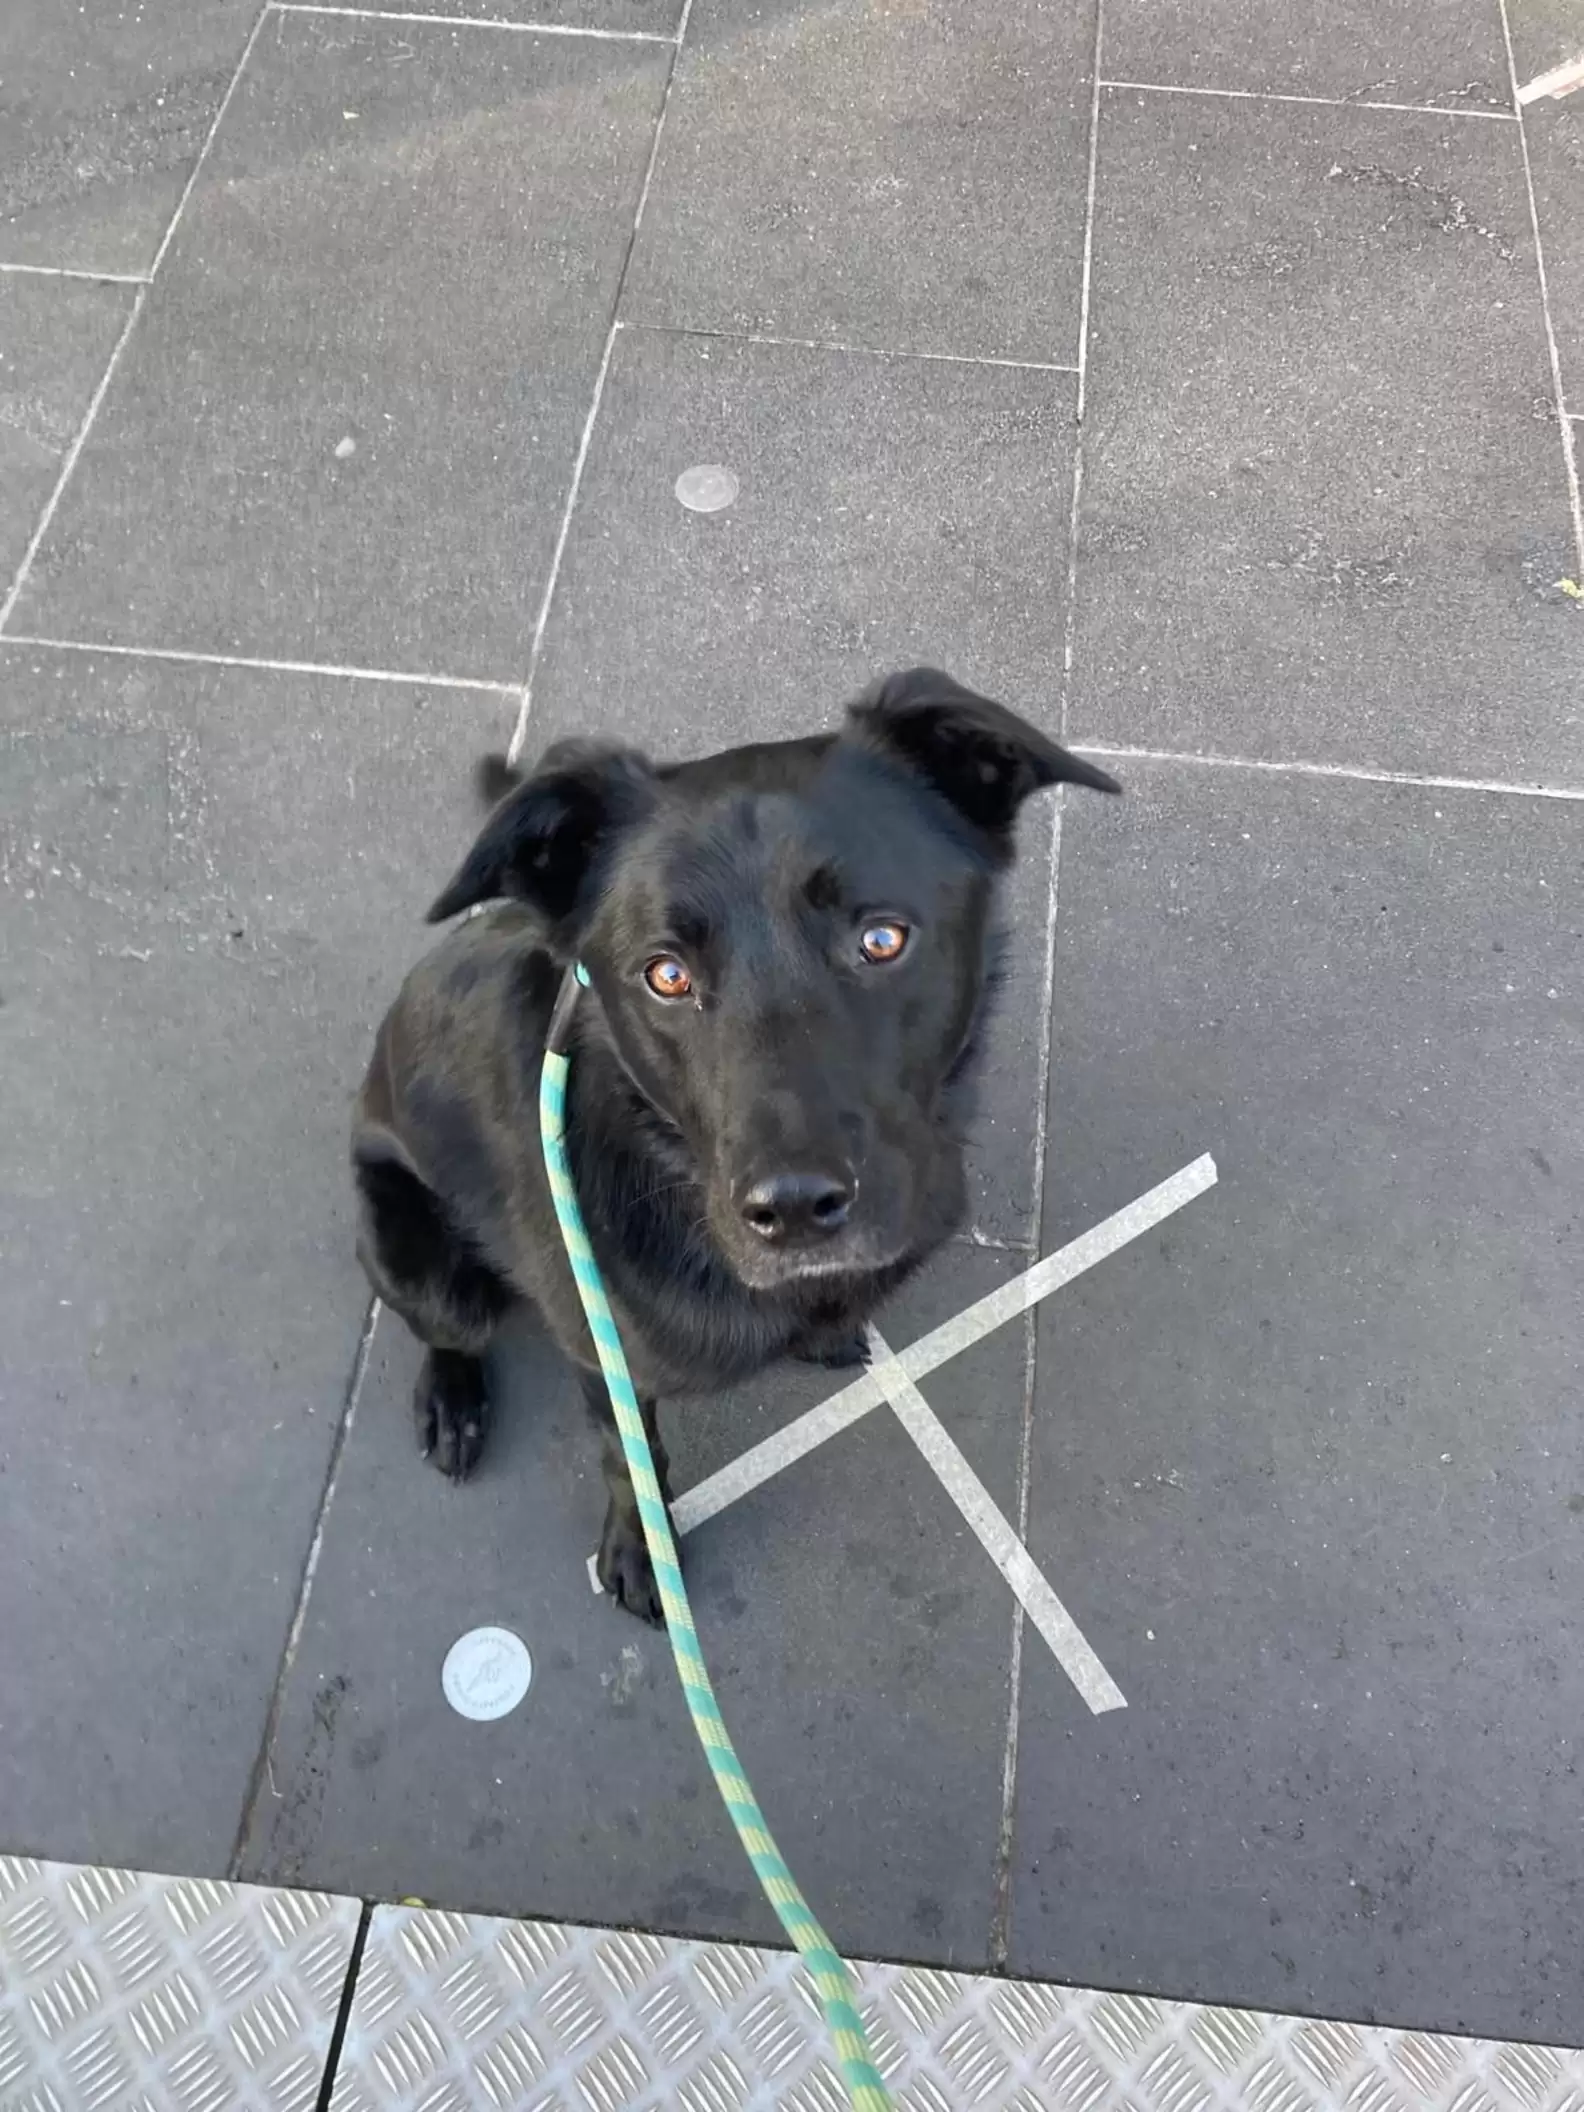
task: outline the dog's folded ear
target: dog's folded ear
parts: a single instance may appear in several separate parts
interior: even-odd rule
[[[1111,775],[1074,755],[1002,705],[975,694],[939,670],[921,667],[886,676],[875,683],[848,709],[851,732],[865,744],[898,761],[925,780],[969,822],[990,837],[1004,854],[1010,848],[1010,832],[1021,804],[1033,792],[1063,782],[1115,794],[1123,788]]]
[[[517,780],[498,760],[487,760],[478,773],[477,782],[484,795],[504,792],[456,874],[427,911],[427,922],[438,923],[478,904],[504,897],[524,901],[542,912],[553,928],[574,915],[604,847],[649,806],[655,782],[648,760],[633,750],[568,740],[550,748],[531,775]]]

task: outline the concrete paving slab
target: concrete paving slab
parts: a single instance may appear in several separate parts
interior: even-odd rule
[[[383,1323],[329,1518],[315,1587],[245,1868],[274,1882],[316,1882],[333,1869],[362,1894],[766,1941],[777,1929],[716,1797],[683,1704],[665,1639],[591,1592],[585,1566],[604,1512],[594,1437],[553,1351],[526,1326],[499,1360],[504,1390],[489,1457],[474,1484],[453,1488],[415,1454],[407,1400],[418,1353],[399,1328]],[[724,1713],[782,1848],[836,1941],[962,1964],[985,1959],[991,1919],[1012,1622],[1011,1594],[893,1418],[878,1412],[692,1534],[684,1547],[696,1618]],[[1003,1506],[1015,1514],[1026,1335],[1012,1326],[925,1382],[927,1396]],[[844,1375],[789,1368],[732,1397],[661,1408],[680,1490],[834,1390]],[[440,1666],[457,1636],[484,1623],[518,1632],[534,1659],[533,1685],[517,1710],[493,1723],[466,1722],[442,1698]],[[957,1246],[887,1316],[889,1335],[900,1346],[1014,1271],[1014,1260]]]
[[[1555,332],[1567,405],[1576,414],[1584,409],[1584,89],[1561,101],[1542,99],[1527,107],[1524,119],[1545,263],[1552,325]],[[1578,46],[1584,50],[1584,15],[1579,15]]]
[[[962,0],[861,9],[791,6],[784,0],[696,0],[624,306],[634,320],[823,339],[902,350],[1072,363],[1077,359],[1094,9],[1011,0],[989,11]]]
[[[885,669],[936,658],[963,679],[1053,727],[1059,714],[1074,397],[1072,378],[987,367],[846,355],[624,329],[619,333],[559,580],[528,727],[530,753],[558,734],[605,726],[664,756],[807,732],[835,723],[844,702]],[[1038,804],[1025,816],[1022,861],[1010,884],[1007,978],[985,1055],[982,1119],[976,1130],[974,1224],[987,1238],[1026,1243],[1033,1220],[1050,813]],[[675,497],[678,476],[698,463],[728,467],[739,481],[736,501],[714,516],[689,512]]]
[[[0,261],[136,275],[148,271],[258,14],[255,0],[146,0],[132,8],[111,0],[61,7],[52,0],[10,0],[0,20]]]
[[[1215,1151],[1221,1184],[1190,1211],[1044,1309],[1040,1324],[1030,1544],[1053,1546],[1096,1596],[1090,1636],[1130,1698],[1127,1713],[1076,1726],[1065,1686],[1037,1656],[1025,1661],[1015,1851],[1012,1969],[1168,1994],[1490,2035],[1579,2041],[1577,1785],[1584,1511],[1577,1448],[1579,1219],[1584,1137],[1573,1077],[1584,1018],[1584,806],[1536,799],[1286,779],[1214,768],[1138,768],[1121,828],[1069,816],[1063,857],[1048,1246],[1198,1148]]]
[[[135,292],[129,287],[19,274],[0,274],[0,584],[2,598],[25,552],[126,319]]]
[[[1075,387],[1072,377],[949,363],[849,355],[625,328],[619,333],[559,580],[530,724],[612,722],[641,710],[643,739],[700,748],[803,731],[880,671],[935,656],[966,681],[1051,721],[1059,704]],[[695,464],[722,464],[738,479],[738,497],[720,514],[691,513],[676,497],[677,476]]]
[[[13,649],[0,653],[0,878],[6,937],[0,980],[0,1067],[8,1083],[0,1201],[0,1587],[0,1808],[4,1849],[212,1876],[225,1872],[259,1742],[365,1308],[343,1175],[347,1111],[369,1033],[422,911],[413,847],[462,824],[477,705],[402,691]]]
[[[1412,0],[1321,0],[1319,5],[1273,7],[1254,0],[1107,0],[1102,71],[1108,78],[1250,93],[1269,93],[1511,112],[1511,89],[1500,11],[1478,0],[1453,0],[1439,7],[1432,23]],[[1569,5],[1572,0],[1533,0],[1533,5]]]
[[[282,13],[267,21],[11,627],[57,637],[487,678],[520,675],[599,359],[671,53],[665,45]]]
[[[1516,127],[1492,122],[1115,92],[1103,101],[1072,733],[1074,738],[1444,774],[1584,783],[1584,613],[1557,585],[1577,564]]]

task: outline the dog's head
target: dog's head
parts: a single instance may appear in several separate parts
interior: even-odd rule
[[[685,1142],[716,1244],[745,1284],[769,1290],[802,1278],[865,1275],[913,1252],[960,1150],[949,1107],[982,1007],[991,960],[994,878],[1012,857],[1017,812],[1030,793],[1065,781],[1114,793],[1117,783],[1008,711],[933,670],[918,669],[881,680],[852,706],[840,734],[736,750],[687,764],[658,768],[631,750],[563,742],[501,800],[455,878],[429,912],[434,921],[500,895],[526,900],[542,914],[551,951],[586,964],[605,1030],[635,1086]]]

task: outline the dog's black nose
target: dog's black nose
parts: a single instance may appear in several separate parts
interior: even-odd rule
[[[828,1173],[789,1171],[768,1176],[754,1183],[742,1196],[740,1207],[745,1222],[769,1245],[811,1241],[834,1233],[846,1223],[855,1193],[851,1183]]]

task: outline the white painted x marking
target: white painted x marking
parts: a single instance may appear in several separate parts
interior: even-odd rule
[[[1096,1714],[1126,1706],[1125,1699],[1005,1517],[922,1396],[916,1381],[1144,1234],[1216,1184],[1214,1159],[1205,1154],[1109,1218],[895,1354],[872,1332],[872,1364],[863,1375],[675,1500],[672,1515],[676,1533],[685,1535],[885,1402],[890,1405],[997,1566],[1091,1711]]]

